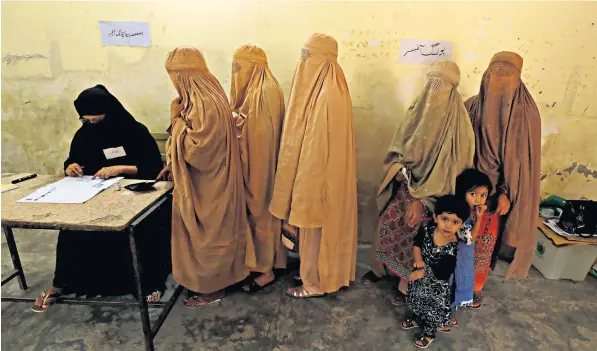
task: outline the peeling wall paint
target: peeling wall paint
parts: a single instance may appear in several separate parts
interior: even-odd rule
[[[376,228],[375,196],[381,176],[381,165],[395,128],[424,82],[426,66],[398,64],[399,38],[418,38],[454,41],[453,60],[459,64],[462,74],[459,90],[465,99],[477,93],[482,75],[492,55],[501,50],[516,51],[524,57],[523,79],[537,103],[542,117],[542,194],[556,194],[569,198],[597,199],[597,145],[594,135],[597,126],[597,2],[533,3],[298,2],[170,2],[2,2],[2,172],[34,171],[40,173],[60,173],[73,133],[80,126],[72,102],[81,90],[98,83],[105,84],[138,120],[146,124],[152,132],[163,132],[168,124],[170,102],[176,94],[164,69],[165,54],[177,45],[196,46],[204,52],[210,69],[228,92],[232,53],[239,46],[250,43],[264,47],[271,66],[287,97],[302,44],[314,32],[326,32],[339,41],[339,61],[345,71],[354,107],[357,160],[360,239],[367,242]],[[150,22],[153,47],[147,48],[101,47],[98,29],[100,20]]]

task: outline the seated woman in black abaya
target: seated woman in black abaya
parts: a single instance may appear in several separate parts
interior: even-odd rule
[[[160,153],[156,143],[146,127],[137,121],[104,86],[98,85],[82,92],[74,103],[83,125],[76,133],[72,141],[69,156],[64,164],[65,174],[71,177],[87,175],[105,179],[120,176],[137,179],[155,179],[163,167]],[[69,231],[59,232],[53,286],[39,295],[32,309],[37,312],[43,312],[52,306],[61,294],[75,294],[79,296],[116,296],[130,294],[137,295],[128,235],[122,233]],[[159,301],[165,288],[165,281],[170,271],[170,208],[153,214],[140,224],[137,242],[142,270],[143,291],[149,303]]]

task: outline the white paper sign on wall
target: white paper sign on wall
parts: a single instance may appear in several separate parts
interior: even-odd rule
[[[127,46],[150,47],[151,43],[149,23],[145,22],[132,22],[128,21],[124,22],[104,21],[99,22],[102,46]]]
[[[418,64],[430,64],[440,60],[449,60],[452,56],[452,49],[453,43],[448,41],[439,41],[419,39],[401,39],[399,49],[399,63]]]

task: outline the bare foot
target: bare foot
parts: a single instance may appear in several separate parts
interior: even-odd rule
[[[162,296],[161,292],[158,290],[155,291],[146,297],[147,302],[150,303],[154,303],[160,301],[160,300]]]

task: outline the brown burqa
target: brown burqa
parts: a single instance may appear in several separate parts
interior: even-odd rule
[[[541,135],[541,124],[539,112],[533,98],[520,78],[523,60],[518,54],[510,52],[500,52],[493,57],[488,68],[483,77],[479,94],[467,100],[466,105],[470,115],[476,139],[476,148],[475,165],[478,170],[488,175],[494,186],[505,190],[511,202],[511,209],[507,216],[503,230],[504,239],[507,244],[516,248],[515,257],[505,278],[526,278],[534,255],[536,226],[540,197],[539,191],[540,181]]]
[[[281,88],[268,66],[267,57],[263,50],[255,46],[246,45],[235,51],[233,59],[230,99],[238,134],[249,222],[252,234],[248,237],[246,264],[253,271],[265,273],[274,268],[286,268],[287,251],[281,240],[281,220],[272,216],[268,209],[272,195],[284,112],[284,100]]]
[[[356,264],[357,222],[356,167],[352,106],[346,81],[342,70],[337,61],[338,44],[333,38],[322,34],[314,34],[305,44],[294,76],[281,141],[274,192],[269,211],[276,217],[288,220],[290,224],[301,228],[301,242],[305,233],[312,236],[300,244],[301,266],[301,276],[305,282],[304,266],[312,264],[312,260],[304,259],[319,250],[316,264],[319,281],[317,285],[321,292],[334,292],[354,279]],[[314,242],[319,245],[306,253],[305,244]],[[320,241],[313,240],[320,237]]]
[[[248,227],[240,158],[230,107],[224,91],[217,80],[209,71],[200,50],[190,48],[178,48],[168,54],[166,68],[181,99],[183,109],[180,117],[174,118],[171,125],[171,136],[168,143],[168,161],[171,166],[174,183],[172,222],[172,250],[173,274],[176,281],[194,292],[206,294],[218,291],[245,278],[249,272],[245,266],[245,254]]]

